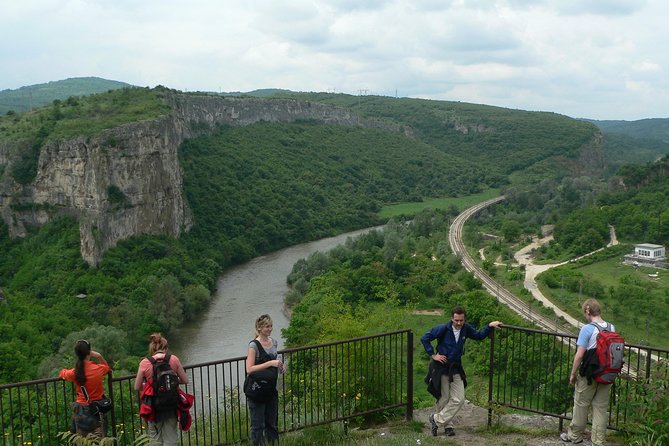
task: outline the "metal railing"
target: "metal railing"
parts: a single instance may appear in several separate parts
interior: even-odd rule
[[[412,419],[413,403],[413,335],[410,329],[394,332],[280,351],[289,370],[279,378],[279,430],[285,432],[395,409],[403,409],[407,419]],[[197,397],[191,412],[193,422],[189,431],[181,433],[181,445],[209,445],[230,444],[247,439],[249,435],[249,420],[245,398],[241,389],[245,374],[245,356],[185,366],[190,382],[183,389]],[[57,433],[69,431],[71,424],[71,403],[75,397],[71,383],[54,378],[19,383],[0,385],[0,429],[3,445],[57,445]],[[133,390],[135,375],[114,377],[110,374],[107,384],[107,394],[114,401],[114,409],[107,414],[107,434],[117,439],[118,445],[130,445],[146,431],[146,425],[140,417],[138,393]]]
[[[410,329],[396,332],[280,351],[289,370],[279,378],[279,429],[285,432],[390,410],[402,409],[407,419],[413,417],[413,335]],[[557,417],[561,422],[571,419],[570,413],[573,403],[573,389],[568,382],[575,349],[575,335],[510,326],[503,326],[491,339],[489,372],[489,424],[499,408],[504,407]],[[191,411],[193,422],[190,431],[181,434],[181,445],[213,445],[237,443],[248,438],[249,420],[245,398],[241,390],[245,372],[245,356],[185,366],[190,382],[183,389],[197,398]],[[69,431],[71,424],[71,401],[75,400],[72,384],[56,378],[0,385],[0,429],[3,445],[56,445],[58,433]],[[609,428],[619,429],[638,415],[638,403],[642,398],[643,386],[653,380],[665,383],[669,381],[669,350],[628,344],[625,353],[625,369],[612,390],[614,397],[610,399]],[[130,445],[146,431],[146,425],[139,416],[138,393],[133,390],[135,375],[115,377],[109,376],[106,393],[114,400],[114,409],[107,415],[108,433],[121,445]]]
[[[560,429],[564,420],[570,420],[573,403],[573,388],[569,384],[569,377],[576,349],[575,344],[577,337],[573,335],[504,325],[491,339],[489,386],[489,425],[497,407],[506,407],[560,418]],[[653,381],[669,382],[669,350],[660,348],[631,344],[626,344],[624,369],[611,389],[612,393],[609,404],[609,429],[621,429],[626,422],[635,421],[634,403],[641,399],[645,384]]]

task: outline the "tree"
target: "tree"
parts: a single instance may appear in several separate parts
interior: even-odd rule
[[[89,341],[92,349],[100,352],[105,359],[111,364],[127,356],[127,337],[124,331],[112,326],[106,326],[94,324],[84,329],[72,332],[63,339],[57,353],[50,356],[43,360],[39,368],[39,375],[43,377],[55,376],[61,368],[72,368],[76,363],[77,359],[74,353],[74,347],[78,339],[84,339]]]
[[[501,232],[504,239],[511,242],[516,241],[522,232],[522,228],[518,222],[514,220],[505,220],[502,224],[501,228]]]
[[[153,317],[158,324],[161,330],[169,334],[175,329],[181,326],[183,319],[183,299],[181,286],[178,281],[174,276],[169,275],[160,279],[152,292],[150,308]]]

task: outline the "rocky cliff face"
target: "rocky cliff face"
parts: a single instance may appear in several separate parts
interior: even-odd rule
[[[273,122],[291,122],[301,120],[313,120],[330,124],[379,128],[399,132],[399,126],[376,121],[363,120],[348,110],[330,106],[293,100],[266,100],[250,98],[224,98],[201,96],[175,95],[167,98],[173,110],[169,116],[157,120],[133,123],[107,130],[95,137],[47,143],[41,150],[37,175],[32,183],[24,186],[17,183],[7,174],[0,176],[0,215],[7,225],[13,237],[26,236],[28,228],[41,225],[60,214],[76,215],[80,222],[82,257],[90,264],[97,265],[105,251],[121,240],[139,234],[162,234],[177,237],[192,226],[192,217],[182,189],[183,179],[178,157],[178,148],[185,139],[199,135],[218,124],[242,126],[262,121]],[[0,174],[11,165],[10,147],[0,145]]]
[[[590,142],[581,147],[578,158],[574,163],[572,167],[573,174],[576,176],[580,176],[603,177],[606,169],[606,160],[603,148],[603,134],[599,131],[594,133]]]

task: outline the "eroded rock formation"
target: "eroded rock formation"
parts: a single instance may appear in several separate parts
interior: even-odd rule
[[[128,124],[104,131],[95,137],[49,142],[41,148],[36,179],[27,185],[20,185],[8,174],[2,175],[0,182],[0,215],[9,228],[11,237],[21,237],[27,234],[28,228],[41,225],[58,215],[67,214],[76,216],[80,221],[81,255],[89,264],[97,265],[105,251],[120,241],[134,235],[147,234],[162,234],[177,237],[192,226],[192,216],[182,190],[183,180],[177,149],[185,139],[205,133],[218,124],[242,126],[260,122],[290,122],[308,119],[331,124],[380,128],[392,131],[407,131],[389,123],[362,119],[349,110],[321,104],[291,100],[244,98],[226,98],[175,94],[167,99],[172,108],[171,114],[159,119]],[[9,147],[0,145],[0,169],[7,169],[11,163]]]

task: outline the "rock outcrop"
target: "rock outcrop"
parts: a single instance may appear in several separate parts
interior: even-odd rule
[[[205,96],[174,94],[166,98],[173,111],[168,116],[155,120],[132,123],[106,130],[94,137],[49,142],[41,148],[36,178],[28,185],[19,185],[6,173],[0,178],[0,215],[9,228],[11,237],[25,237],[29,228],[42,225],[59,214],[75,215],[80,222],[81,255],[90,265],[97,265],[105,251],[130,236],[145,234],[161,234],[177,237],[192,226],[192,216],[182,190],[183,178],[178,156],[179,145],[186,139],[208,132],[218,124],[244,126],[259,122],[288,122],[310,120],[331,124],[385,129],[389,131],[411,133],[391,123],[363,119],[349,110],[332,106],[293,100],[243,98],[225,98]],[[0,149],[0,169],[7,170],[11,164],[10,147],[3,145]]]

